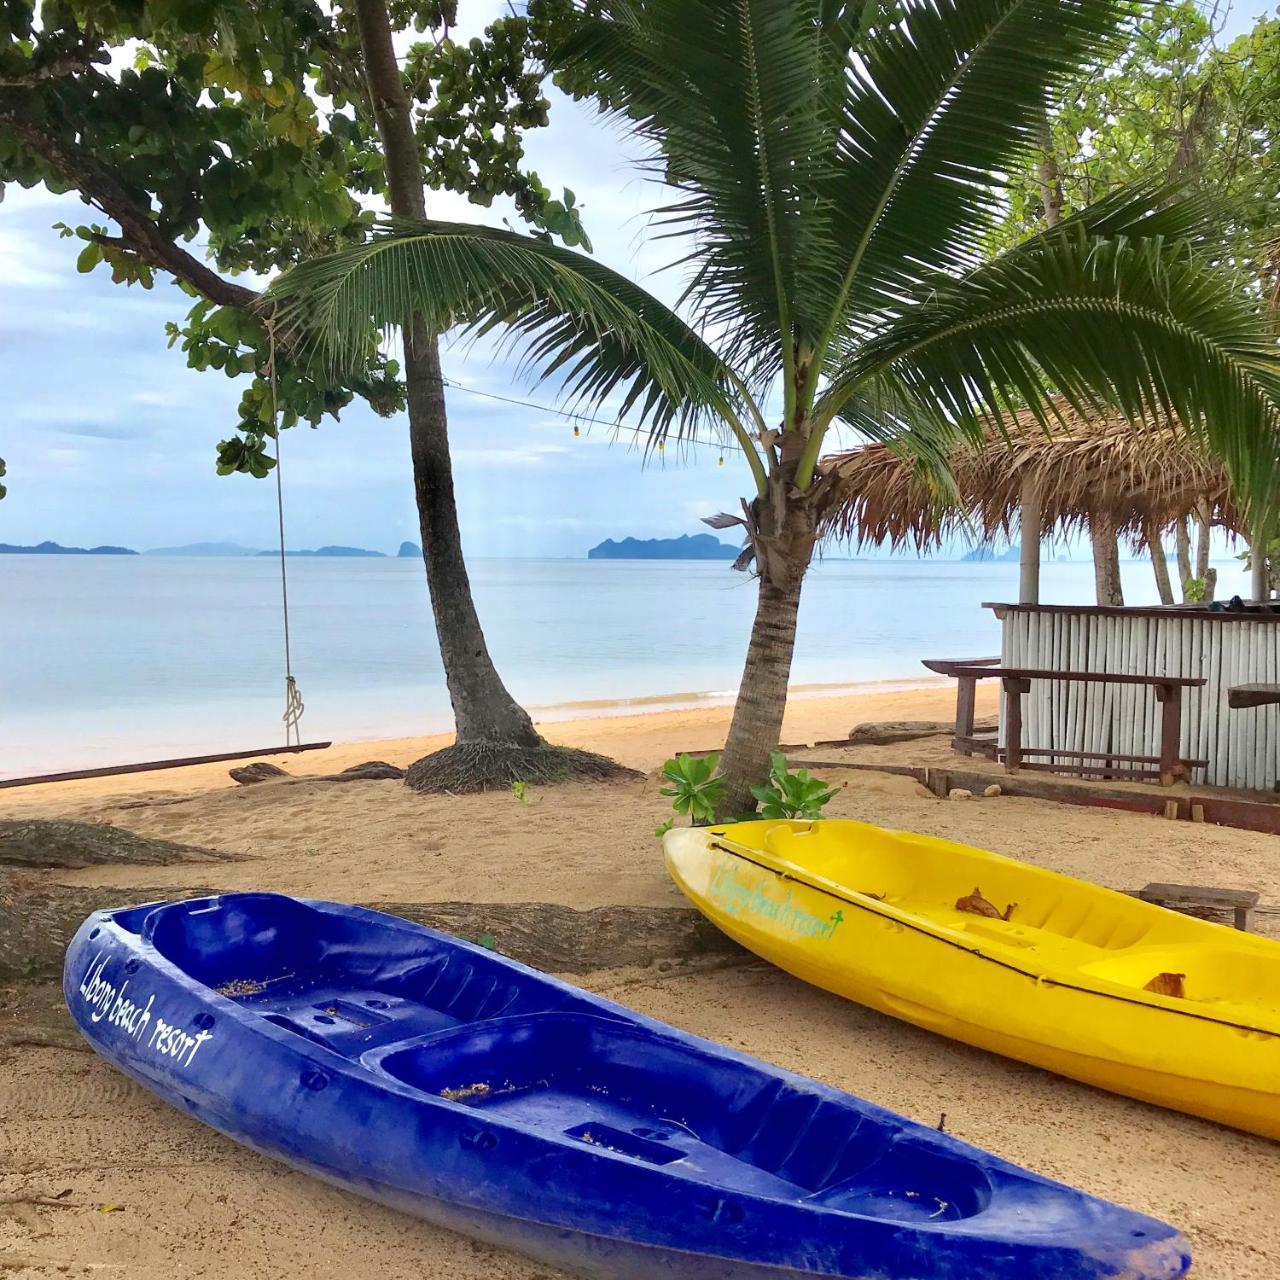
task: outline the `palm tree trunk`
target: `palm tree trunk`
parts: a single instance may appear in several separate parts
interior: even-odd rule
[[[1175,541],[1176,555],[1183,602],[1187,602],[1187,584],[1193,576],[1191,561],[1191,541],[1187,519],[1183,516],[1175,526]]]
[[[759,578],[757,606],[750,642],[721,766],[726,783],[717,815],[722,821],[752,812],[756,804],[749,787],[768,777],[770,753],[779,745],[794,648],[802,579],[798,574],[793,582],[776,586],[766,575]]]
[[[754,812],[755,803],[750,786],[767,779],[770,753],[778,747],[785,710],[803,580],[811,561],[815,542],[814,492],[798,495],[792,486],[788,468],[771,475],[769,495],[752,506],[758,527],[751,533],[759,577],[757,606],[747,655],[720,769],[726,785],[716,812],[720,821]]]
[[[1119,567],[1119,551],[1117,530],[1112,522],[1104,518],[1097,518],[1091,524],[1091,532],[1095,573],[1096,603],[1101,606],[1123,606],[1124,602]]]
[[[1161,602],[1165,605],[1174,605],[1175,599],[1168,569],[1168,563],[1159,528],[1149,523],[1146,530],[1146,538]]]
[[[572,776],[604,779],[636,775],[602,756],[546,744],[504,685],[489,654],[472,595],[458,523],[437,335],[416,323],[405,327],[404,362],[412,463],[424,559],[437,637],[455,718],[455,744],[414,763],[407,772],[406,783],[419,791],[473,791],[508,786],[515,781],[558,781]],[[371,102],[383,145],[389,201],[393,214],[421,220],[426,217],[421,164],[409,103],[395,55],[386,0],[354,0]]]
[[[1196,555],[1196,576],[1203,579],[1207,576],[1210,565],[1210,555],[1211,521],[1207,503],[1202,500],[1197,504],[1196,523],[1197,538]]]
[[[424,559],[437,636],[454,713],[458,741],[490,741],[531,747],[541,742],[529,717],[507,691],[491,659],[476,610],[463,555],[456,506],[437,336],[416,324],[405,330],[404,355],[412,463]],[[390,207],[396,216],[425,219],[426,213],[419,154],[406,93],[396,60],[386,0],[356,0],[356,9],[369,89],[383,145]]]
[[[1211,535],[1211,513],[1207,502],[1202,498],[1197,505],[1196,523],[1197,535],[1196,560],[1196,576],[1204,582],[1203,598],[1204,602],[1213,602],[1216,592],[1217,570],[1210,567]]]

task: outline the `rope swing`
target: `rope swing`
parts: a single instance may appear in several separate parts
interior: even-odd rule
[[[272,431],[276,444],[275,464],[279,546],[279,559],[282,608],[285,676],[285,709],[281,718],[285,727],[285,746],[302,746],[300,723],[305,706],[292,670],[290,624],[288,596],[287,567],[281,456],[281,431],[279,419],[274,313],[266,322],[269,347],[269,378],[270,382]]]

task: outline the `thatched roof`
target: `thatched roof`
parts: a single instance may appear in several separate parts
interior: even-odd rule
[[[981,542],[1009,533],[1018,520],[1024,480],[1037,481],[1042,499],[1041,535],[1086,530],[1092,521],[1103,518],[1135,545],[1142,545],[1147,527],[1163,530],[1196,511],[1199,502],[1207,502],[1212,518],[1234,532],[1244,532],[1223,466],[1202,451],[1185,431],[1159,419],[1136,428],[1123,419],[1086,419],[1064,404],[1056,405],[1061,423],[1052,422],[1049,434],[1028,410],[1006,420],[1004,433],[992,422],[981,445],[958,445],[948,457],[955,493],[942,492],[912,456],[891,446],[874,444],[823,459],[820,533],[862,544],[887,542],[896,548],[910,543],[922,551],[938,546],[945,538],[968,533]]]

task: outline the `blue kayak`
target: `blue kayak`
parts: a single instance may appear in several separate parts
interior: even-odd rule
[[[228,895],[96,913],[82,926],[67,951],[63,992],[78,1028],[101,1055],[166,1100],[237,1140],[359,1194],[581,1275],[622,1280],[776,1280],[833,1276],[866,1280],[1174,1280],[1190,1266],[1186,1242],[1172,1227],[1044,1178],[847,1094],[667,1026],[455,938],[367,909],[269,894]]]

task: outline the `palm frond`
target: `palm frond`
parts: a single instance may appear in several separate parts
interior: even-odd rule
[[[833,297],[832,335],[865,330],[867,318],[891,309],[929,273],[971,269],[984,234],[1001,210],[1002,173],[1022,150],[1034,144],[1048,97],[1089,60],[1113,43],[1131,6],[1127,0],[903,0],[898,20],[876,25],[850,60],[839,133],[839,167],[818,196],[830,215],[830,239],[841,246],[842,290]]]
[[[818,412],[828,418],[840,411],[854,391],[891,387],[900,412],[910,415],[913,436],[940,448],[965,434],[977,439],[987,415],[998,422],[1025,405],[1048,430],[1057,416],[1052,389],[1076,412],[1091,416],[1113,409],[1138,429],[1146,416],[1159,415],[1183,426],[1224,461],[1240,502],[1265,519],[1276,501],[1277,460],[1280,456],[1280,358],[1258,304],[1229,273],[1206,267],[1183,242],[1168,243],[1161,235],[1102,238],[1075,222],[1045,234],[949,283],[939,284],[852,356],[824,393]]]
[[[270,289],[282,329],[298,335],[299,345],[327,364],[339,366],[368,341],[371,325],[385,330],[418,321],[437,334],[461,325],[480,335],[504,324],[541,377],[558,376],[571,399],[596,407],[620,391],[619,416],[634,411],[656,439],[693,430],[714,418],[732,421],[738,412],[725,388],[725,369],[717,353],[671,309],[625,277],[576,252],[545,241],[494,228],[441,222],[389,222],[366,243],[297,265]]]
[[[725,357],[754,378],[765,379],[781,371],[793,344],[784,339],[814,334],[821,318],[810,304],[810,284],[836,271],[833,248],[811,217],[812,191],[833,158],[832,47],[834,18],[824,23],[821,0],[602,0],[583,15],[553,58],[571,82],[585,83],[641,136],[659,149],[661,177],[675,188],[676,197],[655,212],[671,234],[689,234],[698,240],[698,266],[687,292],[703,325],[726,333]]]

